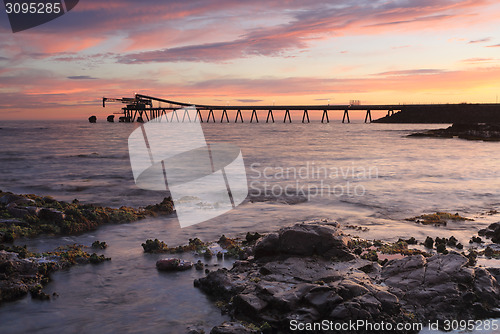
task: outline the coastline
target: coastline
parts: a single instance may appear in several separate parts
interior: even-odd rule
[[[411,238],[394,242],[379,240],[367,240],[344,233],[338,223],[324,220],[296,224],[265,235],[250,233],[243,239],[220,238],[215,242],[204,242],[194,238],[187,246],[169,247],[156,239],[142,244],[145,252],[180,258],[176,267],[167,271],[205,270],[205,275],[194,281],[195,286],[212,298],[215,305],[231,318],[231,322],[213,327],[212,333],[273,333],[285,330],[286,324],[320,323],[324,320],[343,323],[360,319],[375,323],[382,321],[389,323],[422,323],[432,321],[443,321],[451,317],[463,317],[477,319],[500,317],[494,309],[500,305],[499,269],[479,267],[475,260],[480,256],[495,259],[500,258],[500,250],[496,249],[465,252],[453,239],[432,238],[432,242]],[[104,256],[92,255],[85,252],[86,247],[65,248],[77,252],[70,264],[66,265],[58,261],[62,254],[25,254],[30,251],[22,248],[2,250],[2,261],[17,264],[28,261],[34,264],[36,258],[55,256],[59,258],[52,258],[53,268],[16,298],[21,297],[31,291],[33,298],[47,299],[49,295],[42,291],[53,271],[70,265],[89,263],[92,256],[100,258],[96,263],[108,260]],[[446,220],[468,220],[457,215],[436,213],[407,219],[417,224],[446,224]],[[437,318],[431,318],[424,304],[412,303],[415,295],[419,301],[427,300],[429,292],[445,297],[436,309]],[[212,259],[224,257],[236,259],[228,269],[212,268],[209,264]],[[193,253],[198,262],[188,267],[178,267],[183,254]],[[422,270],[436,276],[431,282],[413,280],[409,283],[406,278],[419,275]],[[468,310],[456,307],[448,308],[450,297]],[[482,237],[494,237],[494,233],[485,230]],[[191,328],[191,333],[203,333],[202,329]],[[483,299],[488,300],[488,304],[476,304]],[[6,194],[20,201],[19,195]],[[356,226],[345,226],[344,228],[356,230]],[[97,242],[94,246],[99,248],[102,243]],[[411,291],[401,292],[411,286]],[[295,272],[291,276],[290,267]]]

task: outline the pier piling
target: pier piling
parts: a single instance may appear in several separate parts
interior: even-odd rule
[[[350,123],[349,114],[347,108],[345,111],[344,109],[343,120],[342,118],[342,123],[345,123],[345,119],[347,118],[347,122]]]
[[[302,123],[306,123],[304,121],[307,116],[307,123],[310,123],[308,112],[307,110],[304,110],[302,121]]]
[[[252,123],[254,116],[255,115],[256,122],[259,123],[257,115],[255,108],[252,112],[250,123]]]
[[[235,120],[235,123],[239,122],[238,121],[238,115],[240,118],[242,123],[244,122],[242,116],[241,110],[239,109],[238,109]]]
[[[275,122],[274,119],[273,113],[271,109],[268,111],[267,120],[266,118],[266,123],[268,123],[269,119],[270,115],[271,116],[273,124]]]
[[[284,116],[284,123],[286,123],[286,122],[287,117],[288,115],[289,123],[292,123],[290,115],[289,109],[287,109]]]
[[[326,109],[323,112],[321,123],[324,123],[325,116],[326,118],[326,122],[329,123],[328,113]]]

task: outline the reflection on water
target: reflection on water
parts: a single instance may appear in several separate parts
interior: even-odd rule
[[[343,224],[369,227],[367,231],[345,230],[369,239],[395,240],[412,236],[423,241],[426,236],[455,237],[466,246],[472,234],[491,223],[500,220],[498,215],[481,214],[500,207],[500,164],[496,163],[500,143],[430,138],[405,138],[406,134],[424,129],[444,127],[444,125],[352,124],[204,124],[203,128],[208,143],[229,141],[241,148],[245,163],[252,197],[234,210],[207,222],[181,229],[175,217],[165,218],[130,224],[103,227],[93,233],[72,237],[29,240],[25,242],[39,250],[51,249],[63,243],[78,243],[90,245],[96,238],[111,245],[105,252],[113,261],[96,266],[78,266],[56,273],[53,282],[47,286],[48,292],[57,291],[60,296],[50,302],[42,303],[28,298],[0,307],[0,332],[24,332],[34,330],[49,333],[61,328],[64,332],[85,332],[146,331],[170,329],[174,332],[184,332],[187,325],[199,322],[206,328],[223,320],[219,311],[192,284],[193,279],[204,274],[195,270],[183,273],[165,274],[156,272],[155,261],[161,256],[143,254],[140,244],[149,238],[159,238],[171,246],[186,243],[189,238],[198,237],[203,240],[212,240],[223,234],[235,236],[251,231],[266,232],[299,221],[322,217],[336,220]],[[0,152],[0,190],[47,195],[69,201],[77,197],[80,201],[118,207],[124,205],[137,207],[159,202],[168,194],[139,189],[135,186],[128,158],[127,138],[137,125],[120,123],[77,124],[69,122],[5,122],[0,133],[2,148]],[[476,220],[452,223],[445,227],[425,226],[403,220],[408,217],[435,211],[457,212]],[[312,163],[317,168],[338,169],[337,177],[317,177],[302,174],[266,177],[264,172],[307,169]],[[359,177],[352,173],[341,173],[344,168],[362,168],[376,170],[370,177]],[[363,190],[362,195],[337,192],[347,185]],[[287,188],[291,197],[278,192]]]
[[[27,298],[0,306],[0,333],[25,333],[29,332],[44,333],[103,333],[134,332],[185,333],[188,326],[195,326],[207,330],[229,318],[221,316],[220,312],[206,296],[193,286],[193,280],[204,275],[203,271],[192,270],[185,272],[166,273],[157,271],[155,265],[157,260],[168,255],[143,253],[140,241],[155,236],[161,226],[167,228],[169,224],[178,224],[173,220],[163,219],[142,221],[138,223],[104,227],[94,232],[74,237],[50,237],[33,240],[20,240],[20,244],[27,244],[30,248],[40,251],[52,249],[62,244],[78,243],[89,245],[95,240],[105,240],[110,246],[102,252],[113,260],[97,265],[78,265],[66,270],[59,271],[52,275],[53,280],[44,291],[50,294],[56,292],[60,295],[47,303]],[[208,268],[214,270],[222,266],[231,266],[230,262],[214,259]],[[181,257],[190,260],[198,260],[192,254],[185,254]]]

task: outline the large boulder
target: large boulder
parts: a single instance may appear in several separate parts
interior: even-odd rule
[[[28,198],[18,195],[8,193],[0,197],[0,204],[2,204],[7,205],[12,203],[19,204],[29,204],[34,202],[34,201]]]
[[[255,256],[257,258],[282,254],[286,255],[307,256],[318,255],[325,258],[346,261],[353,259],[354,255],[349,251],[348,247],[350,239],[342,234],[338,223],[304,223],[281,229],[278,233],[272,233],[266,236],[259,241],[254,248]]]

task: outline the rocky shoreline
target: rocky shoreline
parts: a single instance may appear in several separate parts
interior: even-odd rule
[[[428,238],[420,242],[412,238],[391,243],[378,240],[370,241],[344,234],[338,223],[325,220],[297,223],[266,235],[248,232],[244,239],[234,239],[222,236],[216,242],[204,242],[197,238],[190,239],[188,245],[171,247],[161,241],[149,239],[142,245],[144,252],[169,255],[156,262],[156,269],[162,271],[205,270],[205,276],[195,280],[193,285],[209,296],[220,309],[231,317],[231,321],[212,328],[210,334],[239,333],[289,333],[292,325],[328,323],[338,326],[357,322],[418,325],[436,321],[442,325],[447,319],[470,320],[500,317],[500,269],[477,266],[477,256],[484,256],[491,259],[500,259],[500,250],[492,245],[483,250],[471,249],[466,253],[462,244],[455,238]],[[32,253],[24,247],[7,245],[5,236],[11,234],[13,239],[20,236],[36,236],[46,231],[48,224],[54,234],[72,234],[75,230],[62,228],[69,222],[78,226],[77,230],[94,229],[101,224],[136,220],[148,216],[172,212],[171,200],[165,199],[162,203],[137,210],[130,208],[113,209],[58,201],[33,195],[18,195],[0,192],[0,231],[3,237],[0,243],[0,303],[19,299],[29,293],[34,298],[45,300],[56,297],[43,293],[43,286],[50,281],[50,274],[56,270],[78,264],[99,263],[109,260],[102,255],[90,254],[87,249],[105,250],[107,243],[96,240],[91,246],[71,245],[43,254]],[[448,221],[463,221],[472,220],[455,213],[437,212],[406,219],[416,224],[445,226]],[[228,257],[236,259],[231,269],[208,265],[201,260],[194,264],[177,256],[185,252],[192,252],[205,259]],[[477,233],[497,244],[500,239],[500,223],[495,223]],[[369,333],[380,332],[364,328],[341,327],[343,333]],[[339,332],[303,328],[306,333]],[[473,237],[470,242],[479,245],[483,242],[480,237]],[[191,328],[189,334],[206,333],[201,329]],[[419,331],[405,329],[393,333],[416,333]],[[14,210],[26,211],[16,218]],[[55,216],[48,216],[44,210],[50,211]]]
[[[339,324],[360,321],[391,324],[401,323],[412,324],[436,321],[443,325],[444,321],[453,319],[468,320],[500,317],[500,286],[497,280],[500,276],[499,269],[480,267],[465,254],[452,250],[442,253],[410,252],[388,261],[381,261],[376,257],[366,256],[374,249],[372,244],[365,244],[342,233],[339,224],[323,221],[297,224],[262,237],[252,246],[247,246],[247,255],[235,262],[232,268],[208,272],[205,277],[195,280],[194,285],[214,299],[219,307],[231,316],[233,322],[223,324],[212,329],[211,334],[230,333],[289,333],[291,324],[306,324],[328,322]],[[346,330],[341,333],[373,333],[373,331],[358,328],[354,331]],[[419,331],[403,330],[393,333],[416,333]],[[385,247],[390,250],[396,243]],[[203,333],[193,329],[190,333]],[[317,332],[304,330],[309,333]]]
[[[51,296],[42,291],[43,287],[51,281],[50,276],[52,272],[78,264],[97,264],[111,259],[95,253],[91,254],[84,250],[90,248],[80,245],[71,245],[62,247],[58,247],[55,251],[43,253],[37,253],[31,252],[25,247],[13,246],[11,247],[0,244],[0,303],[12,301],[19,299],[30,293],[33,299],[48,300]],[[94,244],[92,248],[98,248]],[[51,297],[57,297],[56,293]]]
[[[77,234],[92,230],[103,224],[123,223],[136,221],[150,216],[167,215],[174,212],[172,198],[165,198],[161,203],[137,209],[123,206],[118,209],[87,204],[82,204],[76,199],[69,203],[62,201],[58,201],[48,196],[43,197],[31,194],[19,195],[0,191],[0,242],[11,242],[20,237],[34,237],[42,234],[65,235]]]
[[[471,123],[467,124],[455,123],[453,125],[445,129],[437,129],[419,133],[414,133],[407,136],[410,137],[420,137],[443,138],[452,138],[457,137],[463,139],[472,140],[495,141],[500,141],[500,124],[491,124]]]
[[[52,298],[41,290],[48,283],[52,272],[78,264],[95,264],[110,260],[102,255],[86,252],[90,248],[101,250],[106,248],[108,244],[96,240],[91,246],[73,245],[59,247],[53,251],[44,253],[35,253],[30,251],[25,247],[13,246],[14,240],[21,237],[35,237],[43,234],[52,235],[69,235],[86,232],[94,229],[103,224],[132,222],[150,216],[164,215],[173,213],[173,204],[170,198],[165,198],[161,203],[138,209],[123,207],[117,209],[87,204],[81,204],[77,199],[70,203],[56,200],[50,197],[43,197],[31,194],[21,195],[0,191],[0,303],[16,300],[30,293],[33,298],[45,300]]]

